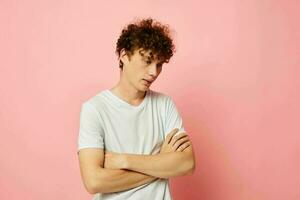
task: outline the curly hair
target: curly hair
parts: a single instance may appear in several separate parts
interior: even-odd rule
[[[164,25],[157,21],[151,18],[147,18],[128,25],[123,29],[119,38],[117,42],[116,50],[116,54],[120,57],[121,50],[124,49],[129,56],[130,57],[135,50],[141,48],[145,50],[151,50],[152,54],[157,56],[158,58],[163,60],[164,63],[168,63],[170,59],[175,51],[175,47],[173,43],[173,40],[170,35],[170,30],[167,25]],[[120,59],[119,66],[123,70],[123,64]]]

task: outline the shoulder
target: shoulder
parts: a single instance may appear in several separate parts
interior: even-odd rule
[[[89,97],[84,101],[83,100],[82,107],[89,107],[95,109],[93,110],[98,110],[102,108],[104,105],[105,107],[106,97],[107,99],[106,94],[107,96],[106,91],[107,90],[103,90]]]
[[[167,100],[171,99],[171,97],[165,93],[157,91],[151,90],[150,89],[151,96],[152,98],[162,101],[169,101]]]
[[[170,104],[174,103],[174,102],[171,96],[163,92],[159,92],[157,91],[151,90],[151,97],[157,101],[161,103],[163,103],[167,105]]]

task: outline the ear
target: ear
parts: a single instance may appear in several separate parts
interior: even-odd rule
[[[120,59],[123,63],[123,64],[128,62],[128,56],[125,50],[126,49],[122,49],[120,52]]]

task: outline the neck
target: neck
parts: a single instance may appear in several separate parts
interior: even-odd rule
[[[146,94],[145,91],[140,91],[133,87],[122,75],[118,83],[112,88],[109,90],[113,93],[126,101],[131,104],[139,104],[144,98]]]

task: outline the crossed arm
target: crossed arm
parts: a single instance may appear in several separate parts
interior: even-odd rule
[[[172,177],[185,175],[193,173],[195,166],[194,155],[192,146],[185,133],[174,136],[178,130],[174,129],[167,137],[160,150],[159,154],[153,155],[122,154],[111,152],[102,152],[104,155],[99,155],[101,159],[92,160],[80,159],[81,173],[83,177],[86,189],[92,194],[99,193],[108,193],[126,190],[151,182],[157,179],[166,179]],[[96,162],[94,164],[90,164],[92,162]],[[89,164],[84,164],[84,162],[89,163]]]

